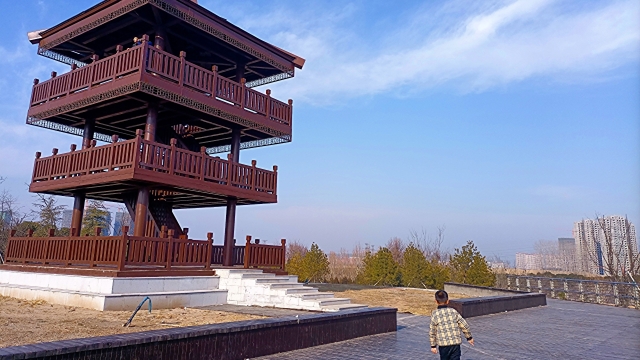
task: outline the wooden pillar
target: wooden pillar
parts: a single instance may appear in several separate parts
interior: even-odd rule
[[[242,62],[237,62],[236,65],[236,74],[235,81],[239,83],[240,83],[243,78],[246,70],[246,64]]]
[[[71,229],[75,229],[75,236],[79,236],[81,231],[82,225],[83,214],[85,202],[85,194],[81,193],[74,194],[74,203],[73,208],[71,225]],[[83,134],[82,149],[86,149],[89,148],[94,137],[95,129],[95,119],[91,118],[86,118],[85,122]]]
[[[83,136],[82,149],[86,149],[90,147],[91,141],[92,141],[94,137],[95,127],[95,119],[89,118],[85,120],[85,122]]]
[[[150,102],[148,105],[147,116],[145,128],[145,132],[144,139],[150,141],[155,141],[156,132],[157,124],[158,108],[158,104],[154,102]]]
[[[149,190],[147,187],[139,188],[138,195],[135,209],[134,232],[134,236],[145,236],[147,221],[147,216],[149,200]]]
[[[234,233],[235,229],[235,222],[237,202],[237,198],[228,198],[227,203],[226,213],[225,232],[223,254],[223,266],[233,266]],[[240,139],[240,129],[236,128],[232,130],[231,155],[230,160],[234,163],[239,163]],[[232,164],[229,164],[229,171],[232,171],[233,167]]]

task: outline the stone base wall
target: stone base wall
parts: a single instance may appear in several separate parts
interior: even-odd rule
[[[237,360],[258,357],[341,341],[376,334],[397,331],[396,309],[384,308],[367,308],[328,313],[302,315],[297,317],[275,318],[161,330],[45,343],[0,349],[0,360],[29,359],[64,360],[68,359],[81,360],[151,359],[160,360],[198,360],[202,359]]]

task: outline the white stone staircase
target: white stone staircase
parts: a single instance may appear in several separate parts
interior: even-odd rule
[[[219,289],[228,291],[227,304],[271,307],[304,310],[329,312],[357,308],[367,307],[366,305],[354,304],[347,298],[336,298],[333,293],[319,292],[317,288],[310,287],[298,282],[297,276],[283,275],[276,275],[272,273],[266,273],[261,270],[247,269],[216,269],[216,273],[220,278]]]

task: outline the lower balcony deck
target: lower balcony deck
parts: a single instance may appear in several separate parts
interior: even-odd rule
[[[239,204],[277,203],[277,166],[273,171],[257,168],[254,160],[251,166],[207,155],[204,151],[194,152],[176,147],[175,141],[170,145],[144,140],[139,135],[134,139],[62,154],[54,150],[54,155],[47,157],[40,157],[37,153],[30,188],[31,192],[70,196],[80,193],[91,199],[121,202],[129,196],[135,195],[140,187],[144,186],[149,188],[155,198],[168,202],[175,209],[224,206],[228,198],[237,198]]]

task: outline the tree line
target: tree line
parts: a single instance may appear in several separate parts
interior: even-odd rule
[[[400,286],[421,288],[442,289],[445,283],[450,281],[481,286],[495,286],[496,276],[491,270],[486,259],[479,251],[476,245],[471,240],[450,254],[440,251],[443,237],[440,229],[439,236],[432,240],[425,240],[424,234],[412,233],[407,245],[402,239],[394,238],[388,241],[386,245],[377,249],[367,244],[364,248],[357,244],[350,253],[343,249],[339,253],[331,252],[327,255],[315,242],[308,248],[299,242],[295,241],[288,245],[287,254],[286,271],[293,275],[298,275],[299,281],[342,283],[381,286]]]

